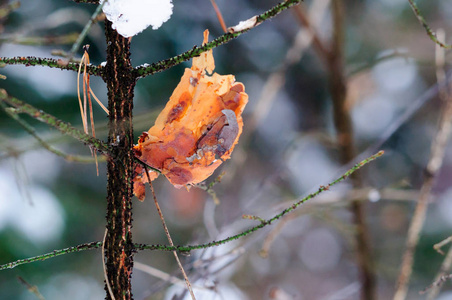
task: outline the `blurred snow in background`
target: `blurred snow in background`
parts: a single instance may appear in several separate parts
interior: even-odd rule
[[[4,230],[11,227],[20,232],[35,244],[45,244],[59,239],[64,231],[65,227],[65,213],[58,199],[54,196],[52,192],[39,182],[44,183],[54,178],[58,174],[57,169],[51,167],[56,165],[54,159],[54,155],[41,150],[34,152],[30,152],[20,159],[29,158],[30,165],[25,166],[26,171],[20,172],[13,170],[19,166],[6,163],[0,163],[0,231]],[[16,173],[16,176],[11,175]]]

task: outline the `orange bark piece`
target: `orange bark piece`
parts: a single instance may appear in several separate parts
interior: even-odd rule
[[[137,143],[134,147],[135,156],[140,160],[155,169],[159,170],[177,188],[202,182],[211,175],[222,162],[230,158],[231,153],[237,143],[243,127],[242,112],[248,101],[248,96],[242,83],[236,81],[234,75],[220,75],[216,73],[211,74],[215,67],[211,49],[194,58],[192,67],[185,69],[184,74],[165,107],[155,121],[155,125],[141,135]],[[138,164],[135,169],[134,186],[134,193],[142,201],[145,195],[144,185],[148,180],[142,165]],[[158,177],[158,173],[151,170],[149,173],[151,181]],[[204,33],[204,44],[208,41],[208,29]]]

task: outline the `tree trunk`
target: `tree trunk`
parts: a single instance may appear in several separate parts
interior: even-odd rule
[[[133,141],[132,111],[133,105],[133,92],[136,81],[132,74],[132,67],[130,61],[129,40],[121,36],[111,28],[111,23],[106,20],[107,62],[105,69],[104,77],[108,90],[109,128],[108,143],[111,148],[107,166],[107,175],[108,179],[107,190],[107,233],[104,247],[108,282],[105,287],[107,294],[106,299],[112,299],[108,290],[109,285],[116,300],[121,299],[132,299],[131,284],[131,276],[133,265],[133,247],[131,230],[132,226],[132,203],[133,187],[132,183],[133,175],[133,155],[132,151]]]

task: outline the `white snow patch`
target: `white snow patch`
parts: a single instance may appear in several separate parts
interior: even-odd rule
[[[124,37],[130,37],[139,33],[151,25],[154,30],[157,29],[170,18],[173,8],[172,0],[109,0],[103,7],[103,11],[105,14],[107,19],[113,23],[112,28],[116,30]]]
[[[235,26],[228,28],[228,32],[232,33],[250,29],[256,26],[258,22],[257,21],[257,16],[255,16],[245,21],[241,21]]]

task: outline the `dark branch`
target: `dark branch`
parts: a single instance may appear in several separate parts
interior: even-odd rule
[[[243,30],[230,32],[225,34],[210,42],[202,46],[196,46],[192,49],[179,55],[153,64],[146,66],[141,66],[134,69],[134,73],[137,78],[144,77],[159,72],[163,71],[173,66],[177,65],[194,57],[198,56],[202,53],[226,43],[257,26],[263,22],[272,18],[283,11],[303,1],[301,0],[287,0],[275,6],[269,10],[255,17],[254,25],[245,27]]]
[[[135,244],[135,250],[153,250],[172,251],[176,250],[180,252],[187,252],[198,249],[203,249],[216,246],[221,245],[248,235],[268,225],[270,225],[296,209],[301,205],[323,192],[328,190],[333,186],[346,179],[365,165],[376,159],[384,154],[383,150],[371,156],[356,164],[340,177],[325,186],[320,186],[316,192],[310,194],[292,205],[273,217],[266,220],[260,219],[260,224],[255,226],[236,235],[220,240],[198,245],[177,246]]]
[[[48,66],[46,67],[56,68],[64,70],[69,70],[73,71],[78,72],[79,68],[79,63],[69,63],[62,59],[41,58],[35,57],[0,57],[0,64],[5,64],[9,65],[20,64],[27,66]],[[87,67],[87,71],[90,75],[101,76],[103,75],[104,68],[101,66],[97,66],[89,65]]]
[[[73,127],[68,123],[62,121],[53,116],[42,111],[16,98],[9,96],[5,90],[0,89],[0,100],[12,106],[14,108],[6,108],[11,113],[16,114],[23,113],[27,114],[33,118],[37,120],[47,124],[59,130],[59,131],[95,148],[102,153],[109,156],[109,148],[104,142],[86,134],[83,132]]]
[[[95,4],[99,4],[99,1],[97,0],[72,0],[77,3],[82,3]]]
[[[0,270],[11,269],[23,264],[30,263],[38,261],[42,261],[51,258],[61,255],[70,253],[99,248],[102,246],[102,242],[90,242],[92,243],[83,244],[78,246],[57,250],[52,251],[52,252],[37,256],[29,258],[19,260],[12,262],[6,264],[0,265]]]

